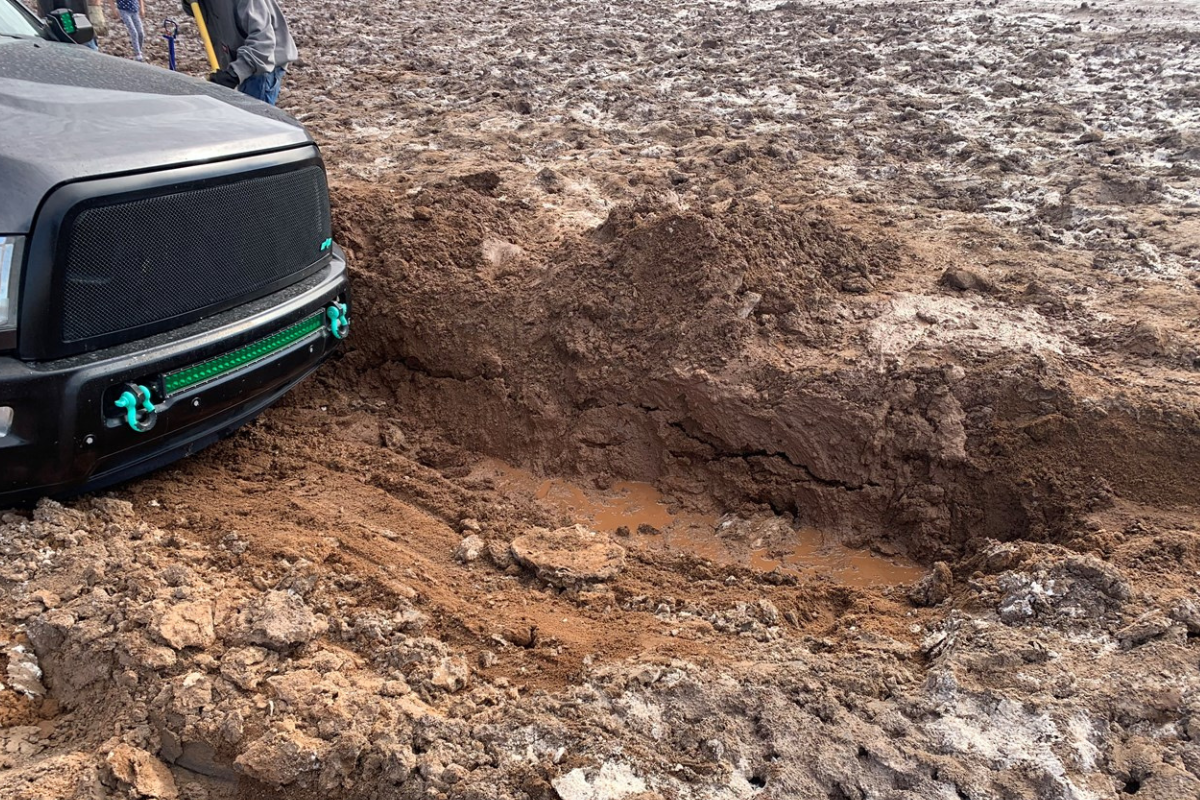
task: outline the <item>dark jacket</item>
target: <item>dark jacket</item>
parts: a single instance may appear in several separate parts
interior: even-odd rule
[[[87,15],[88,9],[87,0],[38,0],[38,12],[40,17],[45,18],[54,10],[62,8],[66,8],[75,13]]]
[[[200,5],[221,67],[232,66],[241,82],[256,74],[266,74],[295,60],[299,54],[281,9],[276,0],[200,0]]]

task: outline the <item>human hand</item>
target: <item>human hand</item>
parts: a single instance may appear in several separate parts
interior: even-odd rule
[[[208,77],[209,81],[226,88],[235,89],[241,82],[231,65],[224,68],[211,73]]]

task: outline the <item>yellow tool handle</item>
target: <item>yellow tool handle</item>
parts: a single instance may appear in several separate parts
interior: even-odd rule
[[[210,65],[211,71],[216,72],[220,68],[216,55],[199,3],[195,0],[191,0],[190,5],[202,39]]]

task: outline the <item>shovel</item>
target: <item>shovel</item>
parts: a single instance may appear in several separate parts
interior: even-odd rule
[[[190,8],[200,33],[205,49],[210,66],[211,71],[215,72],[219,70],[220,66],[199,4],[196,0],[189,0]]]
[[[178,34],[178,24],[173,20],[168,18],[164,20],[162,27],[163,29],[162,37],[167,41],[169,49],[169,68],[173,71],[177,70],[176,55],[176,46],[175,41]]]

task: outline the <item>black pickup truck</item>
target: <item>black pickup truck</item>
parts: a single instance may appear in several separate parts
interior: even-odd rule
[[[0,0],[0,505],[98,488],[148,471],[200,449],[246,423],[318,367],[348,332],[349,299],[344,257],[332,240],[326,173],[318,149],[299,123],[268,105],[198,79],[97,53],[53,38],[90,39],[86,18],[63,16],[53,24],[35,18],[14,0]]]

